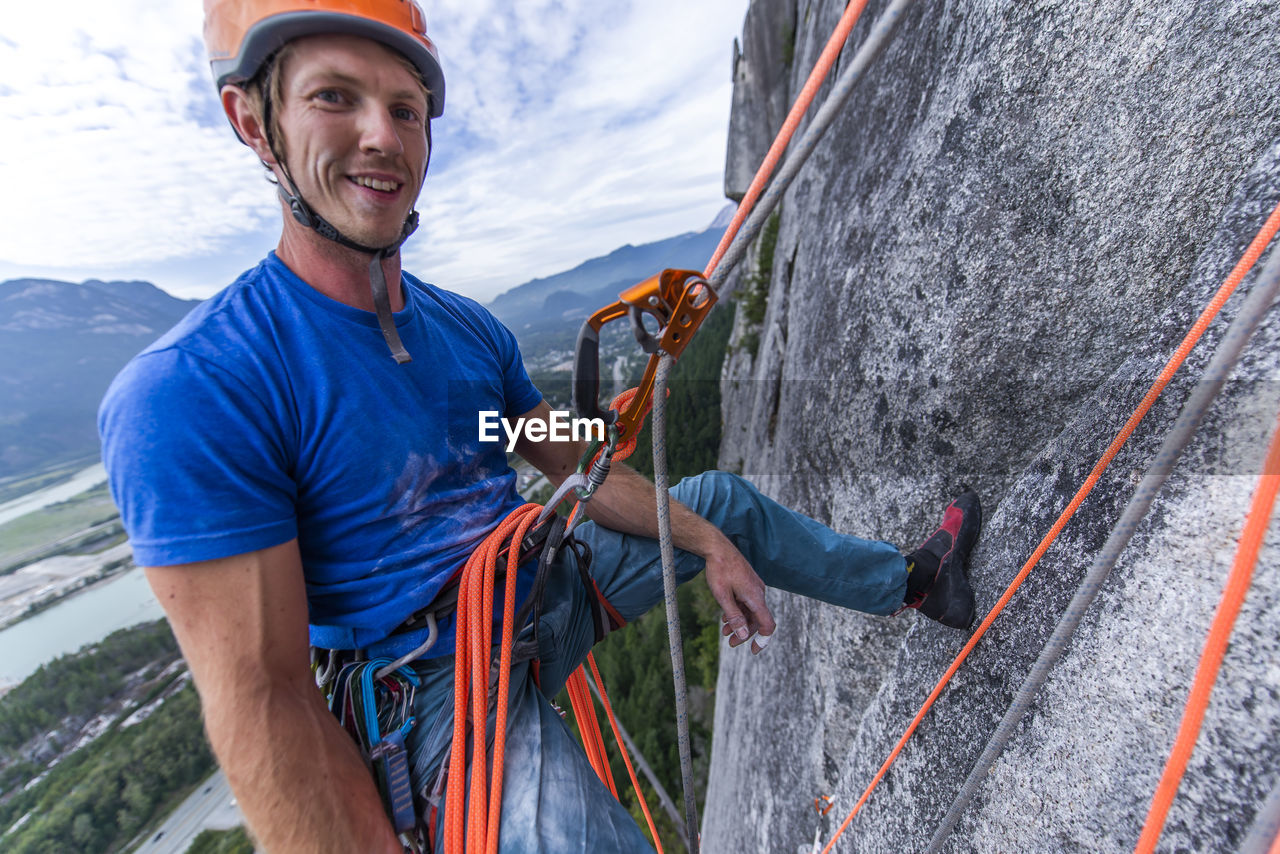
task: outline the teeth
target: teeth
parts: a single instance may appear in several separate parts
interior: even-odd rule
[[[398,183],[370,178],[361,176],[351,179],[356,183],[376,190],[385,191],[394,191],[400,186]]]

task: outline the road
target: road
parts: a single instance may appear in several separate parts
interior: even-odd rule
[[[233,797],[224,773],[220,770],[207,780],[168,817],[158,830],[152,831],[144,843],[135,849],[136,854],[184,854],[199,832],[205,829],[230,829],[242,824],[244,820],[239,808],[233,803]]]

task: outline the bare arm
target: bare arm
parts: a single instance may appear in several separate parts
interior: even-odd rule
[[[722,634],[729,636],[731,647],[746,642],[753,634],[772,635],[777,626],[765,602],[765,585],[746,560],[722,532],[675,499],[670,502],[673,546],[697,554],[705,559],[708,586],[722,610]],[[596,523],[618,532],[658,538],[655,486],[629,467],[615,462],[607,479],[587,505],[587,514]],[[558,442],[531,442],[522,436],[515,449],[520,456],[535,466],[557,485],[574,472],[581,455],[586,451],[586,443]],[[522,417],[549,420],[550,409],[545,400]],[[753,652],[759,652],[760,646],[753,644]]]
[[[373,782],[354,743],[329,712],[310,675],[305,590],[296,540],[276,547],[219,560],[146,570],[147,578],[167,614],[200,693],[209,740],[262,850],[270,852],[402,852]]]

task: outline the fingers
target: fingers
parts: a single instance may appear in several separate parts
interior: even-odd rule
[[[722,616],[723,625],[721,629],[722,635],[729,638],[730,646],[735,647],[747,641],[755,631],[741,613],[735,612],[725,612]]]
[[[749,642],[754,635],[757,641],[751,645],[753,653],[758,654],[768,643],[776,628],[776,624],[765,600],[765,585],[738,551],[730,546],[725,553],[707,557],[707,581],[712,594],[723,610],[721,634],[728,638],[730,647],[736,647]]]
[[[722,615],[723,624],[721,628],[722,636],[728,637],[730,647],[737,647],[750,640],[752,641],[751,652],[756,655],[760,654],[770,641],[773,634],[776,630],[776,623],[766,608],[759,619],[750,621],[740,613],[726,614]]]

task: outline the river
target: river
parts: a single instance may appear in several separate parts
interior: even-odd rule
[[[76,594],[0,632],[0,685],[5,687],[20,682],[45,663],[61,655],[78,650],[82,646],[99,641],[112,631],[163,617],[163,612],[140,569],[131,569],[121,575]]]
[[[99,485],[108,479],[102,463],[97,463],[76,473],[69,481],[41,489],[0,504],[0,525],[27,514],[59,502],[67,500]]]

